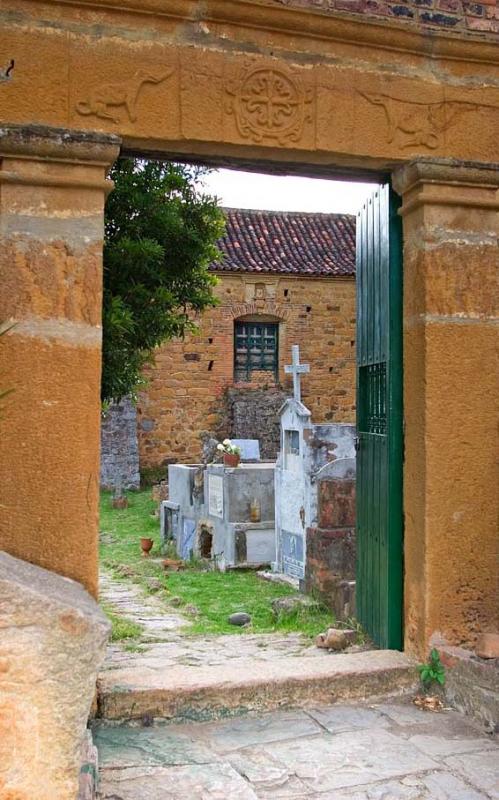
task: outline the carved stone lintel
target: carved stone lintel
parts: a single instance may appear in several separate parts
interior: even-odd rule
[[[253,65],[243,69],[238,79],[227,82],[226,91],[229,97],[226,107],[227,112],[234,114],[238,130],[242,137],[259,144],[265,140],[275,141],[282,145],[299,141],[303,134],[305,123],[311,121],[310,105],[312,101],[312,90],[304,88],[298,75],[274,66]]]
[[[449,100],[449,101],[424,102],[404,100],[382,93],[367,93],[359,91],[360,95],[370,103],[383,109],[386,119],[388,128],[387,139],[388,143],[396,142],[401,148],[409,148],[422,147],[432,151],[443,145],[443,133],[455,124],[463,114],[477,111],[482,105],[474,102]]]
[[[135,122],[137,118],[137,103],[140,92],[146,83],[157,84],[161,83],[173,73],[173,67],[161,66],[154,69],[150,68],[137,70],[130,79],[119,82],[112,82],[103,84],[91,89],[86,99],[76,103],[75,109],[78,114],[85,116],[94,116],[117,124],[121,122],[120,118],[111,112],[112,108],[124,107],[131,122]]]

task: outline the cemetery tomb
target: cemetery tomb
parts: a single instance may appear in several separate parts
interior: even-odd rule
[[[161,514],[162,544],[170,538],[175,540],[178,555],[185,560],[193,556],[212,561],[214,567],[221,570],[237,567],[260,567],[274,562],[276,557],[274,480],[275,482],[275,463],[258,461],[258,442],[242,440],[239,444],[243,457],[249,458],[234,469],[218,463],[203,465],[185,465],[177,464],[168,466],[169,488],[169,500],[162,503]]]
[[[325,599],[343,616],[353,605],[353,600],[331,599],[331,592],[336,597],[336,584],[348,582],[345,593],[352,592],[352,582],[355,576],[350,566],[355,562],[355,538],[350,515],[347,525],[333,525],[341,500],[341,489],[337,485],[337,478],[347,475],[355,493],[355,426],[343,423],[313,424],[309,409],[301,402],[300,377],[308,371],[308,365],[299,364],[299,347],[293,346],[293,364],[285,369],[294,376],[294,397],[287,400],[281,408],[281,449],[276,465],[275,478],[276,570],[296,580],[302,590],[313,588],[328,595]],[[323,516],[331,515],[325,524],[320,519],[321,499],[325,499]],[[308,564],[307,541],[311,541],[314,558]],[[334,542],[324,555],[324,539]],[[327,575],[328,580],[316,580],[316,571],[323,577]],[[342,558],[337,550],[349,553]],[[349,544],[347,549],[344,540],[346,536]]]

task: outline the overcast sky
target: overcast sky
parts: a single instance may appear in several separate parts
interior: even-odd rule
[[[290,176],[267,175],[258,173],[237,171],[229,169],[219,169],[204,178],[204,185],[207,192],[217,195],[222,205],[228,207],[291,211],[303,211],[329,213],[356,213],[367,195],[374,189],[373,184],[346,182]]]

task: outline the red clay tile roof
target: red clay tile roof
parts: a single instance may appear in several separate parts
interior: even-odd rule
[[[275,273],[316,276],[355,276],[355,219],[354,215],[264,211],[241,209],[224,209],[227,219],[226,235],[217,243],[223,255],[221,262],[212,265],[211,270],[219,272]]]

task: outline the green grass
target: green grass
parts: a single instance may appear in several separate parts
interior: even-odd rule
[[[318,605],[312,609],[274,619],[270,602],[275,598],[297,594],[292,587],[262,580],[250,571],[232,571],[221,573],[201,570],[195,563],[182,572],[165,574],[161,563],[155,563],[153,559],[160,556],[159,521],[154,515],[156,504],[150,499],[150,489],[138,492],[128,493],[129,507],[124,510],[112,510],[110,492],[103,492],[101,498],[101,533],[100,554],[103,565],[123,581],[132,580],[147,589],[147,577],[159,578],[165,587],[165,605],[169,598],[176,597],[178,604],[195,606],[199,614],[191,616],[192,624],[186,631],[193,634],[290,632],[297,631],[313,637],[334,622],[331,612]],[[228,624],[227,617],[235,611],[245,611],[252,616],[252,624],[246,628],[239,628]],[[154,544],[150,559],[142,558],[139,539],[144,536],[153,538]]]
[[[129,641],[139,639],[142,633],[142,626],[130,619],[116,613],[108,607],[105,603],[101,603],[101,606],[112,625],[111,636],[111,641]]]

